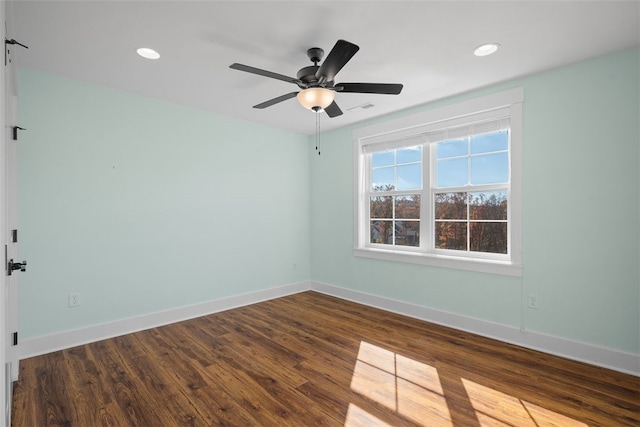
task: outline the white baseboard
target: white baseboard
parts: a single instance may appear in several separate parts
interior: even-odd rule
[[[73,347],[169,324],[260,302],[310,290],[310,282],[306,281],[297,283],[219,299],[207,302],[139,316],[62,332],[40,337],[22,340],[19,345],[19,360]]]
[[[632,354],[532,331],[521,332],[519,328],[443,311],[319,282],[306,281],[207,302],[91,326],[21,341],[18,350],[20,360],[31,357],[169,324],[239,307],[310,290],[407,316],[469,332],[505,342],[633,375],[640,376],[640,356]]]
[[[521,332],[519,328],[500,324],[404,302],[319,282],[311,282],[311,290],[373,307],[461,330],[539,351],[637,376],[640,376],[640,356],[607,348],[570,340],[563,338],[532,331]]]

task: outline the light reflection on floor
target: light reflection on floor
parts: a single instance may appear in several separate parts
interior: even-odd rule
[[[504,425],[510,425],[527,427],[550,426],[575,427],[586,427],[588,425],[565,416],[490,388],[462,378],[463,383],[481,426]]]
[[[361,395],[393,411],[404,418],[418,425],[432,427],[439,426],[454,427],[441,382],[436,368],[372,344],[362,341],[360,347],[351,382],[351,389]],[[474,411],[480,427],[495,426],[540,427],[545,426],[588,427],[586,424],[469,380],[460,378]],[[350,403],[345,421],[345,427],[374,426],[386,427],[392,425],[370,414],[354,404]]]
[[[365,342],[361,342],[357,360],[352,378],[351,389],[366,397],[383,405],[419,425],[426,426],[453,426],[436,368],[430,366],[379,347]]]
[[[391,425],[386,423],[365,411],[354,404],[350,402],[345,423],[345,426],[352,427],[370,427],[374,426],[379,427],[394,427]]]

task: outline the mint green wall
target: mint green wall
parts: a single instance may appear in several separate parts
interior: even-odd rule
[[[24,339],[307,280],[310,275],[309,242],[310,194],[308,137],[298,135],[60,77],[30,69],[19,70],[19,124],[29,130],[21,132],[18,145],[20,249],[21,259],[28,259],[28,271],[20,276],[20,332]],[[80,292],[81,306],[68,309],[67,298],[69,292]]]
[[[632,353],[640,354],[640,280],[639,276],[640,244],[640,129],[639,49],[633,49],[509,82],[322,135],[322,156],[311,161],[312,207],[311,233],[312,278],[317,281],[463,315]],[[523,120],[523,278],[518,278],[359,258],[353,257],[353,156],[351,135],[354,129],[521,85],[524,89]],[[538,296],[540,308],[535,310],[524,308],[521,288]]]
[[[635,49],[523,78],[322,135],[322,156],[309,149],[309,138],[27,69],[20,69],[19,123],[29,131],[20,132],[18,186],[21,257],[29,261],[29,271],[20,277],[20,330],[24,339],[311,279],[330,284],[512,326],[633,353],[640,354],[640,208],[639,51]],[[353,174],[352,131],[360,127],[518,86],[524,87],[523,183],[524,276],[516,278],[353,257]],[[521,290],[538,294],[540,309],[523,308]],[[67,307],[67,293],[80,292],[82,305],[72,309]]]

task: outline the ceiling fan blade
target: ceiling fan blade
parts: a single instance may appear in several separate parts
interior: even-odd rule
[[[287,94],[283,95],[253,106],[253,108],[259,109],[263,109],[294,97],[299,93],[297,92],[292,92]]]
[[[383,94],[398,95],[403,89],[403,84],[374,83],[339,83],[334,86],[336,91],[346,93],[362,93]]]
[[[359,46],[344,40],[338,40],[316,73],[316,77],[320,84],[333,81],[335,76],[343,67],[355,54],[359,50]]]
[[[295,78],[272,72],[253,67],[237,63],[235,63],[231,65],[230,64],[230,68],[271,78],[291,83],[298,84],[302,83],[301,81]]]
[[[324,110],[330,118],[336,117],[342,115],[343,113],[335,101],[333,101],[328,107],[324,109]]]

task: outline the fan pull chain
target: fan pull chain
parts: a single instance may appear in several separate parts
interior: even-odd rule
[[[320,120],[319,115],[320,117],[320,113],[318,110],[316,113],[316,150],[319,156],[321,154],[320,147]]]

